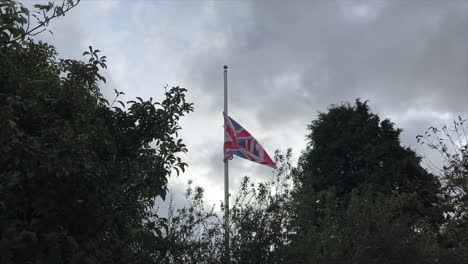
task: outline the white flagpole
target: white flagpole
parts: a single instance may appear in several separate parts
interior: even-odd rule
[[[229,234],[229,191],[229,174],[228,159],[224,163],[224,203],[225,237],[225,253],[226,263],[230,263],[230,257]],[[227,70],[228,66],[224,64],[224,113],[228,116],[228,100],[227,79]],[[226,142],[227,136],[224,130],[224,138]],[[224,148],[223,153],[224,155]]]

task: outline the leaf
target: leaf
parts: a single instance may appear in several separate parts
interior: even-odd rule
[[[123,107],[121,108],[125,108],[125,105],[122,101],[118,100],[117,103],[118,103]]]
[[[54,6],[54,3],[52,2],[48,2],[48,6],[47,4],[46,9],[47,12],[51,10]]]
[[[99,102],[100,102],[104,104],[109,105],[109,102],[105,99],[101,97],[99,98]]]
[[[28,9],[23,6],[21,6],[20,9],[21,12],[27,15],[29,15],[29,9]]]

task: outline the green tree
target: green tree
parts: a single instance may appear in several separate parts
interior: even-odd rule
[[[395,255],[395,252],[410,252],[411,247],[420,249],[419,253],[411,255],[423,256],[429,261],[434,260],[436,248],[422,247],[423,240],[432,245],[436,242],[434,237],[443,219],[440,198],[440,185],[437,179],[420,166],[421,159],[411,149],[402,147],[399,140],[400,130],[395,128],[389,120],[380,121],[379,117],[371,112],[366,102],[356,101],[355,105],[345,104],[331,107],[327,113],[320,113],[318,117],[309,127],[308,146],[301,157],[298,168],[293,172],[296,183],[294,197],[296,209],[295,220],[295,228],[291,250],[292,262],[315,263],[343,263],[351,260],[368,263],[412,263],[410,259]],[[420,257],[420,263],[424,263],[424,258]]]
[[[101,95],[98,85],[104,79],[99,70],[106,67],[106,57],[90,47],[84,55],[88,58],[87,62],[58,58],[54,46],[32,40],[31,36],[44,30],[51,19],[63,15],[77,4],[68,0],[60,4],[35,5],[35,11],[31,11],[15,1],[0,0],[0,11],[0,133],[0,263],[140,263],[153,262],[152,253],[162,235],[158,225],[158,218],[152,210],[156,196],[166,197],[167,179],[174,172],[178,173],[187,166],[178,155],[188,150],[177,136],[180,129],[179,118],[193,110],[193,106],[185,100],[186,89],[177,87],[167,90],[163,102],[140,99],[124,103],[118,100],[122,93],[116,92],[115,100],[110,104]],[[33,15],[39,19],[36,27],[30,27]]]
[[[247,176],[243,179],[240,189],[234,196],[234,202],[230,209],[230,226],[231,234],[230,238],[231,263],[284,263],[289,242],[291,212],[291,195],[290,191],[292,182],[289,176],[291,149],[285,154],[276,153],[275,158],[278,168],[272,178],[264,182],[254,183]],[[155,258],[158,263],[199,263],[214,264],[224,263],[224,236],[222,203],[220,213],[214,212],[214,207],[208,208],[203,205],[203,189],[199,187],[192,188],[190,181],[185,196],[187,200],[186,205],[176,210],[171,203],[168,217],[161,226],[164,233]]]
[[[291,213],[290,207],[291,199],[291,180],[289,176],[291,149],[284,155],[276,152],[275,158],[278,168],[274,176],[267,181],[256,184],[252,182],[249,177],[245,177],[230,209],[230,254],[232,263],[284,263],[289,240]],[[172,203],[169,207],[169,215],[162,225],[163,236],[155,257],[157,263],[224,263],[224,241],[223,208],[222,203],[220,207],[221,211],[216,214],[214,207],[206,208],[203,202],[203,189],[199,187],[192,188],[190,181],[185,196],[188,202],[182,208],[176,209]]]
[[[244,177],[240,188],[235,197],[234,202],[230,211],[230,235],[231,255],[233,263],[246,263],[267,264],[284,263],[286,258],[286,251],[288,247],[291,227],[291,190],[293,182],[290,176],[292,151],[289,148],[285,155],[276,150],[274,159],[278,167],[273,177],[265,182],[261,182],[256,184],[251,181],[249,177]]]
[[[209,209],[206,208],[203,199],[204,190],[200,187],[192,188],[192,183],[190,180],[187,189],[185,193],[186,205],[176,210],[171,198],[169,205],[168,216],[161,225],[161,230],[163,230],[163,237],[156,252],[155,259],[157,263],[178,264],[192,263],[217,264],[221,263],[222,247],[222,219],[214,210],[214,206]]]
[[[441,257],[445,263],[464,263],[468,258],[468,172],[468,129],[465,119],[459,117],[453,123],[451,127],[444,126],[441,128],[431,127],[422,135],[417,136],[418,141],[439,153],[444,165],[440,167],[434,164],[436,163],[428,160],[428,167],[442,179],[443,189],[446,205],[444,209],[447,216],[447,220],[441,228],[442,237],[440,237]]]

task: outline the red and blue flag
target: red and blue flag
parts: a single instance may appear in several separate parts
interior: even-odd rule
[[[225,114],[224,113],[225,129],[224,156],[224,161],[232,159],[234,155],[238,156],[242,158],[268,166],[275,168],[277,167],[268,154],[254,137],[238,123],[233,119]]]

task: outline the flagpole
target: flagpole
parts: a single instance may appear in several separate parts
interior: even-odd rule
[[[225,238],[225,256],[226,260],[225,263],[230,263],[230,249],[229,232],[230,234],[229,225],[229,171],[228,160],[224,160],[224,202]],[[228,116],[228,101],[227,74],[227,70],[228,66],[224,64],[224,113]],[[228,134],[224,133],[224,137],[225,143],[227,140],[227,135]]]

